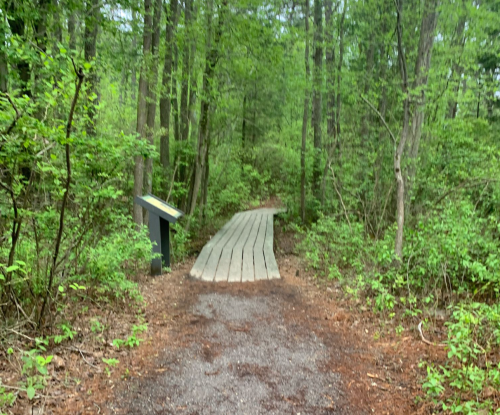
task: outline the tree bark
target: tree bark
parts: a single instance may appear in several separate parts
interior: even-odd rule
[[[242,114],[242,140],[241,144],[242,148],[242,155],[243,157],[245,152],[246,134],[246,127],[247,107],[247,95],[245,91],[243,99]],[[242,156],[242,160],[243,162],[243,158]]]
[[[8,68],[5,39],[6,41],[6,27],[7,23],[4,17],[0,22],[0,92],[7,93],[8,89]]]
[[[403,125],[400,140],[395,149],[393,164],[396,183],[397,194],[396,209],[396,217],[397,227],[395,241],[395,247],[394,251],[397,264],[400,264],[403,256],[403,241],[405,213],[405,183],[401,168],[401,161],[404,151],[409,132],[410,106],[408,86],[408,77],[406,57],[404,52],[402,24],[403,0],[396,0],[397,18],[397,26],[398,58],[402,82],[403,104]]]
[[[190,51],[192,31],[191,25],[192,7],[192,0],[185,0],[184,15],[185,39],[183,47],[182,66],[181,98],[180,107],[181,134],[180,139],[184,142],[183,146],[187,145],[187,142],[189,134],[189,113],[188,109],[189,103],[189,86],[191,67],[191,62]],[[185,183],[187,171],[186,166],[187,161],[185,155],[185,151],[181,148],[181,163],[179,171],[180,180]]]
[[[178,83],[179,69],[178,71],[179,56],[178,45],[174,42],[174,63],[173,61],[174,66],[173,71],[175,75],[173,78],[172,89],[172,113],[174,120],[174,140],[179,143],[180,139],[180,126],[179,113],[178,90]]]
[[[85,27],[84,38],[84,47],[85,61],[93,64],[88,73],[86,84],[87,102],[87,117],[88,117],[86,125],[87,134],[91,135],[95,135],[96,131],[95,123],[96,107],[99,101],[97,95],[97,85],[98,81],[96,68],[95,66],[97,39],[100,16],[100,0],[87,0],[86,5]]]
[[[159,48],[160,40],[160,27],[162,7],[162,0],[156,0],[156,4],[154,6],[154,14],[152,30],[151,61],[149,78],[148,83],[147,114],[147,121],[146,134],[150,145],[154,147],[154,135],[156,114],[157,96],[156,92],[158,81]],[[145,189],[145,193],[152,193],[153,169],[153,161],[152,157],[147,157],[145,161],[145,181],[144,185]],[[143,223],[147,226],[149,222],[149,215],[147,209],[144,213],[144,218]]]
[[[325,0],[325,26],[326,24],[325,39],[326,43],[325,48],[326,73],[327,91],[327,135],[330,141],[333,143],[336,137],[336,125],[335,106],[336,101],[335,86],[335,81],[336,77],[335,70],[335,46],[333,34],[334,30],[333,15],[334,11],[333,6],[333,0]]]
[[[69,40],[69,49],[73,52],[76,48],[76,23],[77,19],[76,12],[75,10],[71,10],[69,14],[67,23]]]
[[[16,6],[16,2],[14,1],[8,4],[8,21],[12,34],[18,36],[22,42],[26,42],[25,35],[25,20],[20,16],[21,12],[19,5]],[[20,81],[20,85],[21,95],[25,95],[31,98],[31,91],[29,87],[29,82],[31,77],[31,73],[29,61],[21,57],[16,63]]]
[[[305,67],[305,81],[306,85],[304,93],[304,103],[303,110],[302,131],[301,156],[301,190],[300,215],[303,223],[306,219],[306,208],[305,204],[306,190],[306,166],[305,162],[307,134],[308,114],[310,96],[309,83],[310,76],[309,53],[309,26],[310,4],[310,0],[305,0],[305,51],[304,55]]]
[[[166,35],[166,50],[162,83],[163,88],[160,103],[160,123],[162,130],[162,134],[160,140],[160,163],[164,169],[170,168],[170,117],[172,101],[172,70],[174,54],[175,31],[177,23],[178,9],[178,0],[170,0],[169,9],[167,14]]]
[[[428,74],[431,64],[431,60],[434,38],[434,33],[436,29],[438,16],[437,11],[438,0],[425,0],[424,9],[420,30],[420,36],[415,67],[415,79],[413,83],[413,89],[416,93],[414,100],[413,116],[411,122],[411,132],[408,153],[408,163],[409,165],[407,177],[408,177],[406,193],[407,200],[409,201],[415,179],[419,147],[421,139],[425,113],[425,92],[428,81]]]
[[[446,117],[452,119],[456,117],[458,106],[457,100],[463,71],[463,67],[458,63],[458,59],[454,59],[452,66],[452,75],[451,77],[453,85],[452,91],[452,96],[448,103],[448,109]],[[452,44],[453,49],[459,49],[460,51],[459,56],[465,47],[465,39],[463,34],[465,29],[466,19],[466,7],[465,0],[462,0],[462,14],[459,19],[456,30],[456,35]]]
[[[312,185],[313,193],[318,201],[320,198],[320,185],[321,167],[322,145],[322,87],[323,73],[322,69],[323,63],[323,23],[322,25],[323,13],[322,0],[314,0],[314,24],[315,28],[314,35],[314,60],[313,83],[313,114],[314,148],[313,181]]]
[[[210,107],[212,98],[213,80],[215,70],[219,57],[219,45],[222,35],[222,29],[224,21],[225,10],[227,6],[227,0],[223,0],[219,13],[218,27],[215,34],[213,45],[211,40],[212,34],[211,25],[212,27],[213,1],[208,0],[207,21],[207,50],[203,80],[203,91],[201,95],[201,101],[200,124],[198,142],[198,149],[194,175],[193,188],[191,202],[189,209],[189,214],[192,215],[195,210],[203,173],[205,171],[208,158],[209,145],[208,140],[209,116]],[[207,176],[204,181],[208,180]]]
[[[144,18],[143,41],[143,58],[141,66],[139,84],[137,112],[137,125],[136,129],[140,140],[146,139],[147,107],[148,81],[148,69],[150,61],[152,38],[152,29],[153,13],[152,0],[144,0]],[[141,196],[143,191],[144,165],[143,155],[140,154],[135,157],[134,182],[133,197]],[[133,219],[139,229],[143,224],[143,214],[142,207],[134,202]]]

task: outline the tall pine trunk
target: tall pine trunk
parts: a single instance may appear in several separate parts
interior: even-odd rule
[[[438,0],[425,0],[423,13],[420,30],[420,36],[415,67],[415,77],[412,88],[415,92],[411,124],[411,131],[408,152],[408,164],[406,198],[409,204],[417,169],[417,161],[425,114],[425,96],[428,80],[428,73],[430,69],[433,45],[438,16],[437,10]]]
[[[181,98],[180,107],[180,138],[183,143],[183,147],[188,145],[187,143],[189,132],[189,112],[188,108],[189,104],[189,86],[191,67],[191,43],[192,30],[191,26],[192,6],[192,0],[185,0],[184,16],[185,38],[183,47],[182,64]],[[180,181],[186,183],[187,179],[187,160],[185,156],[185,151],[182,147],[181,152],[181,163],[179,173]],[[183,204],[187,203],[185,200]]]
[[[138,96],[137,113],[137,125],[136,130],[140,140],[146,140],[147,110],[148,78],[148,69],[150,61],[152,38],[152,29],[153,13],[152,0],[144,0],[144,17],[143,40],[143,57],[141,65]],[[144,161],[142,153],[135,156],[134,181],[133,197],[141,196],[143,191],[144,171]],[[133,218],[139,229],[143,224],[143,214],[142,207],[134,201]]]
[[[320,198],[320,181],[321,173],[322,143],[322,92],[323,70],[323,21],[322,0],[314,0],[314,24],[315,28],[314,35],[314,60],[313,83],[313,112],[312,116],[314,136],[314,157],[312,187],[314,196],[318,201]]]
[[[154,136],[156,115],[157,97],[156,91],[158,82],[159,49],[160,39],[160,27],[162,7],[162,0],[156,0],[156,4],[154,6],[154,13],[152,33],[151,60],[150,71],[148,85],[147,114],[147,123],[146,134],[150,145],[154,147]],[[152,157],[147,157],[145,165],[145,181],[144,186],[145,193],[152,193],[153,173],[153,161]],[[144,213],[143,225],[148,225],[149,221],[149,215],[147,209]]]
[[[88,117],[86,126],[87,134],[91,135],[95,135],[96,129],[95,125],[96,107],[98,105],[97,90],[97,81],[98,83],[97,72],[95,66],[95,62],[97,50],[97,38],[99,26],[100,10],[100,0],[87,0],[86,7],[85,27],[84,38],[84,47],[85,61],[94,64],[88,72],[86,77],[87,107],[87,117]]]
[[[163,74],[162,83],[162,95],[160,101],[160,123],[162,130],[162,134],[160,138],[160,163],[164,169],[170,168],[170,118],[172,98],[172,70],[174,55],[175,29],[177,24],[178,6],[178,0],[170,0],[169,9],[167,14],[166,35],[166,50]]]
[[[208,132],[209,126],[209,116],[212,98],[213,81],[215,70],[219,57],[219,44],[221,39],[225,10],[227,6],[227,0],[223,1],[219,14],[218,26],[215,35],[214,41],[212,44],[212,28],[213,0],[208,0],[207,21],[207,41],[205,67],[203,78],[203,90],[201,94],[201,102],[200,123],[198,141],[198,148],[195,168],[192,194],[191,201],[189,208],[189,214],[192,215],[195,210],[199,191],[202,184],[202,177],[207,165],[209,154],[209,136]],[[208,174],[205,174],[204,181],[208,181]]]
[[[310,91],[309,87],[310,77],[309,52],[309,26],[310,4],[310,0],[305,0],[305,52],[304,56],[305,66],[305,83],[306,85],[304,95],[303,117],[302,124],[301,162],[301,192],[300,213],[302,221],[305,222],[306,218],[306,206],[305,202],[306,194],[306,165],[305,161],[306,151],[307,131],[309,102],[310,98]]]

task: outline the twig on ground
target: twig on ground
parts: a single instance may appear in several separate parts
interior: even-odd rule
[[[90,366],[96,369],[98,369],[99,368],[95,365],[89,362],[85,357],[83,351],[77,348],[75,348],[80,354],[85,363]]]
[[[445,347],[446,345],[447,344],[441,343],[436,344],[431,342],[424,337],[422,329],[422,324],[423,322],[421,321],[418,326],[418,329],[420,334],[421,340],[425,343],[429,345],[441,347]]]

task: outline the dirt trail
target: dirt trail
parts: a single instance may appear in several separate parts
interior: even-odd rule
[[[420,342],[416,335],[388,336],[376,340],[380,322],[358,304],[343,300],[335,286],[318,288],[309,279],[296,256],[283,254],[278,259],[282,280],[250,283],[205,283],[187,278],[192,263],[184,264],[171,274],[147,279],[141,283],[143,294],[148,305],[145,311],[149,327],[146,340],[137,348],[125,351],[106,348],[103,356],[119,358],[120,363],[110,376],[102,372],[88,374],[74,394],[48,406],[54,414],[252,414],[405,414],[428,413],[428,408],[415,405],[415,397],[420,394],[418,361],[428,358],[432,349]]]
[[[119,406],[128,414],[274,414],[294,413],[309,414],[347,414],[352,413],[342,391],[345,386],[339,374],[330,369],[329,361],[337,352],[326,347],[321,338],[298,322],[286,317],[287,309],[300,305],[300,300],[294,290],[287,290],[284,284],[267,283],[261,287],[261,292],[248,296],[243,289],[240,293],[226,293],[213,285],[208,293],[200,294],[197,301],[192,307],[190,324],[199,328],[194,332],[195,341],[188,347],[176,350],[166,349],[157,363],[166,370],[159,375],[145,381],[134,382]]]
[[[360,319],[362,315],[349,312],[339,307],[314,286],[290,274],[297,272],[298,262],[293,258],[280,258],[283,280],[245,284],[207,283],[190,280],[181,269],[172,276],[164,276],[154,280],[144,292],[149,303],[150,341],[130,356],[131,376],[115,390],[115,398],[103,406],[111,413],[146,415],[157,414],[408,414],[417,412],[412,399],[418,388],[413,380],[416,361],[403,363],[400,355],[394,353],[396,347],[407,342],[409,338],[376,347],[367,327]]]

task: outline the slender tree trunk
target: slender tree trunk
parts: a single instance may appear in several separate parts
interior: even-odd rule
[[[60,11],[62,10],[62,3],[58,0],[52,0],[52,9],[54,25],[53,31],[54,35],[54,50],[58,50],[57,43],[62,43],[62,24]]]
[[[131,96],[132,102],[136,102],[137,79],[137,37],[134,29],[131,41],[132,45],[131,62]],[[135,11],[132,11],[132,20],[135,27],[137,19]]]
[[[21,15],[22,11],[20,6],[15,1],[8,4],[9,17],[8,20],[11,31],[12,34],[20,38],[21,42],[25,42],[25,22]],[[31,91],[29,85],[31,74],[30,65],[28,60],[22,57],[16,62],[17,66],[17,70],[19,75],[21,95],[25,95],[31,98]]]
[[[170,165],[170,118],[172,98],[172,70],[174,54],[175,31],[177,23],[178,9],[178,0],[170,0],[169,9],[167,14],[166,37],[166,51],[162,83],[163,87],[162,96],[160,100],[160,122],[162,129],[162,134],[160,140],[160,163],[164,169],[168,169]]]
[[[325,0],[325,26],[326,24],[325,39],[326,43],[325,48],[326,73],[327,91],[327,135],[330,142],[333,143],[336,137],[336,119],[335,108],[336,104],[335,83],[336,76],[335,65],[335,44],[333,34],[334,34],[333,7],[333,0]]]
[[[180,140],[180,127],[178,93],[178,82],[177,82],[179,75],[178,65],[179,61],[178,45],[175,42],[174,47],[174,66],[173,71],[175,75],[173,78],[172,89],[172,113],[174,120],[174,140],[179,143]]]
[[[310,79],[309,50],[309,26],[310,4],[310,0],[305,0],[305,52],[304,56],[305,66],[305,81],[306,85],[304,93],[304,105],[303,109],[302,132],[301,157],[301,192],[300,213],[302,221],[305,222],[306,218],[306,207],[305,203],[306,193],[306,165],[305,161],[306,151],[307,131],[308,119],[309,118],[308,114],[310,95],[309,85]]]
[[[149,78],[148,83],[147,114],[147,121],[146,134],[150,145],[154,147],[154,135],[156,114],[157,96],[156,92],[158,81],[159,47],[160,41],[160,29],[162,6],[162,0],[156,0],[156,4],[154,6],[154,14],[152,32],[151,61]],[[153,173],[153,161],[152,157],[147,157],[145,161],[145,181],[144,185],[146,193],[152,193]],[[149,222],[149,215],[147,209],[144,213],[144,218],[143,223],[147,226]]]
[[[322,0],[314,0],[314,60],[313,83],[313,112],[312,116],[313,121],[314,141],[314,157],[312,187],[313,193],[317,200],[320,200],[320,186],[321,168],[322,146],[322,105],[323,55],[323,13]]]
[[[458,59],[456,57],[452,64],[452,73],[453,93],[451,98],[448,103],[447,118],[454,119],[456,116],[458,105],[457,100],[463,71],[463,67],[458,63]],[[465,45],[464,33],[466,21],[466,4],[464,0],[462,2],[462,13],[457,24],[456,35],[452,44],[453,49],[458,51],[457,55],[461,55]]]
[[[193,32],[190,38],[190,71],[189,75],[190,81],[190,88],[188,112],[190,137],[193,138],[195,137],[195,113],[197,93],[197,77],[194,71],[195,67],[196,47],[196,40]],[[195,8],[195,1],[193,0],[191,4],[191,20],[196,23],[197,17],[197,8]]]
[[[338,152],[339,164],[341,157],[341,144],[340,140],[341,134],[341,124],[340,119],[342,100],[341,89],[342,75],[342,71],[344,52],[344,25],[347,6],[349,0],[344,0],[342,16],[341,17],[339,29],[339,59],[337,67],[337,91],[336,120],[336,135]]]
[[[410,106],[408,86],[408,77],[406,57],[404,51],[402,25],[403,0],[397,0],[396,4],[397,12],[397,26],[398,58],[402,81],[403,103],[403,125],[400,140],[395,149],[393,165],[396,182],[397,195],[396,210],[396,215],[397,227],[395,241],[395,255],[397,264],[400,264],[403,256],[403,241],[405,213],[405,183],[401,167],[401,161],[404,151],[409,132]]]
[[[325,50],[326,72],[326,86],[327,106],[326,110],[327,120],[327,141],[326,145],[327,151],[327,160],[324,167],[321,184],[321,203],[324,204],[326,196],[326,179],[330,162],[336,143],[336,120],[335,107],[336,103],[335,84],[336,77],[335,62],[335,46],[333,34],[334,34],[333,13],[333,0],[325,0]]]
[[[76,11],[71,9],[68,19],[67,23],[69,40],[69,49],[72,51],[76,50],[76,24],[77,18]],[[67,3],[65,7],[68,7]]]
[[[137,108],[137,126],[136,130],[140,140],[146,140],[147,110],[148,78],[148,70],[150,61],[152,38],[153,13],[152,0],[144,0],[144,9],[143,50],[143,57],[141,67],[139,83],[138,103]],[[143,191],[144,173],[144,160],[142,154],[135,156],[134,181],[133,197],[141,196]],[[139,229],[143,224],[143,212],[141,206],[134,202],[134,207],[133,218]]]
[[[5,39],[6,41],[6,27],[7,23],[4,16],[0,22],[0,92],[7,93],[8,89],[8,68]]]
[[[415,67],[415,79],[413,85],[413,89],[417,94],[414,99],[415,100],[411,125],[411,132],[408,153],[408,162],[409,166],[407,175],[408,179],[406,193],[407,201],[409,202],[416,174],[418,153],[421,139],[425,113],[425,92],[428,81],[428,73],[430,69],[432,52],[438,15],[437,10],[438,0],[425,0],[424,9],[420,30],[420,36]]]
[[[245,91],[243,99],[242,116],[242,140],[241,144],[242,148],[242,155],[243,157],[245,153],[246,133],[246,127],[247,107],[247,95]],[[243,158],[242,156],[242,162],[243,160],[244,156]]]
[[[188,112],[189,86],[191,67],[190,51],[191,33],[192,0],[185,0],[184,14],[185,38],[183,47],[182,66],[181,99],[180,106],[181,134],[180,138],[183,143],[186,147],[189,134],[189,114]],[[187,162],[184,149],[181,149],[182,154],[181,159],[181,163],[179,171],[180,180],[185,183],[186,181],[187,168],[186,164]],[[183,204],[187,203],[186,198]]]
[[[87,0],[86,7],[84,42],[85,62],[94,63],[90,70],[88,72],[88,76],[86,77],[87,107],[87,124],[86,126],[87,134],[91,135],[95,135],[96,129],[95,125],[96,107],[98,105],[97,90],[97,85],[98,81],[95,63],[97,48],[97,38],[99,26],[100,14],[100,0]]]
[[[209,149],[208,136],[210,104],[211,106],[214,73],[219,57],[219,45],[222,34],[222,29],[224,22],[224,16],[227,5],[227,0],[223,0],[219,13],[218,27],[215,34],[213,46],[211,40],[212,34],[211,32],[213,8],[213,0],[208,0],[207,21],[207,51],[203,81],[203,91],[201,95],[201,105],[199,134],[197,159],[195,167],[193,189],[191,203],[189,209],[189,214],[192,215],[195,210],[199,191],[202,179],[202,175],[206,168],[206,164],[209,156],[208,151]],[[207,176],[204,180],[208,180]]]

